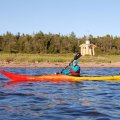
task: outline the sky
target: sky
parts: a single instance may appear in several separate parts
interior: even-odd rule
[[[28,34],[33,34],[41,31],[46,34],[50,33],[55,34],[68,35],[72,32],[74,32],[77,37],[81,37],[85,35],[89,35],[90,34],[94,36],[103,36],[108,34],[114,36],[120,36],[120,0],[0,0],[0,34],[3,34],[7,32],[7,31],[13,33],[13,34],[17,34],[18,32]]]

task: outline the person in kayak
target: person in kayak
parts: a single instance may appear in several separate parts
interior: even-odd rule
[[[69,64],[69,68],[64,70],[62,70],[61,74],[67,75],[80,76],[80,66],[78,64],[78,60],[74,60],[73,62]]]

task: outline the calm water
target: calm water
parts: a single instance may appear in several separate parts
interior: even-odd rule
[[[0,120],[120,120],[120,82],[115,82],[93,81],[85,81],[77,83],[72,83],[66,82],[62,83],[40,82],[26,82],[10,84],[7,82],[9,81],[7,78],[0,74]],[[14,68],[10,69],[8,68],[4,68],[4,70],[17,73],[24,74],[36,75],[43,74],[59,72],[62,69],[54,68]],[[120,68],[85,68],[81,71],[82,75],[115,75],[120,73]]]

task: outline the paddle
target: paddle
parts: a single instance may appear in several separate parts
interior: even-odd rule
[[[75,60],[76,60],[81,57],[81,53],[79,51],[74,57],[74,58],[69,64],[69,65],[64,68],[61,72],[61,73],[67,68],[68,68],[71,63]]]

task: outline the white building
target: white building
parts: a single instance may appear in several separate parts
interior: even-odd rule
[[[95,55],[95,51],[94,50],[96,46],[94,44],[90,44],[90,41],[87,39],[85,43],[86,44],[82,44],[78,47],[80,47],[81,54],[82,56],[89,55],[94,56]]]

